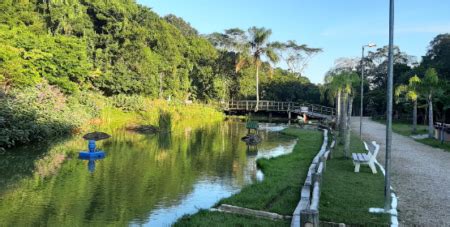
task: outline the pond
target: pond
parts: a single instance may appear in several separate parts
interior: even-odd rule
[[[0,154],[0,225],[16,226],[43,225],[132,225],[165,226],[170,225],[183,215],[197,212],[201,208],[208,209],[221,199],[237,192],[243,187],[263,178],[263,174],[256,167],[256,159],[280,155],[291,152],[296,142],[294,138],[283,135],[276,131],[284,127],[272,124],[263,124],[260,133],[263,139],[257,150],[248,147],[239,139],[247,133],[244,124],[240,122],[228,121],[199,128],[187,128],[170,133],[163,133],[152,135],[143,135],[120,129],[111,131],[112,138],[98,143],[98,147],[106,153],[106,158],[95,162],[95,166],[77,158],[77,151],[86,150],[87,142],[77,137],[46,146],[42,145],[35,145]]]

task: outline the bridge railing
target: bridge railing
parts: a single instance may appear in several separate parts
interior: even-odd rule
[[[271,100],[260,100],[258,106],[258,110],[269,111],[300,111],[301,107],[307,107],[309,112],[316,113],[324,115],[333,116],[335,112],[334,108],[320,105],[314,104],[295,102],[269,101]],[[230,100],[225,107],[226,110],[241,110],[250,111],[255,109],[256,105],[256,100]]]
[[[284,102],[274,101],[264,100],[260,100],[258,105],[258,109],[261,110],[281,111],[285,111],[294,110],[295,105],[296,106],[294,102]],[[245,110],[250,111],[255,109],[256,105],[256,101],[254,100],[241,100],[237,101],[230,101],[226,107],[225,108],[225,109],[230,110]]]

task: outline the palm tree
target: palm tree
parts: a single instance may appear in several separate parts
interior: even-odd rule
[[[400,101],[400,96],[404,94],[406,99],[412,101],[413,103],[413,133],[415,134],[417,131],[417,102],[419,95],[419,87],[421,84],[421,79],[416,75],[415,75],[409,79],[409,81],[408,85],[399,85],[395,90],[395,95],[398,103],[399,99]]]
[[[252,27],[248,29],[248,35],[242,30],[238,28],[227,29],[224,34],[218,33],[214,33],[208,36],[208,38],[214,45],[220,49],[224,49],[236,53],[235,72],[236,74],[247,65],[255,65],[256,69],[256,103],[255,112],[258,111],[259,101],[259,73],[262,63],[261,57],[266,57],[269,63],[278,63],[279,57],[275,50],[281,48],[286,45],[279,42],[269,43],[268,41],[272,31],[263,27],[260,28],[256,27]]]
[[[347,102],[345,104],[346,110],[345,115],[346,113],[346,118],[343,118],[345,122],[345,140],[344,147],[345,157],[349,158],[350,150],[350,143],[351,127],[350,127],[352,112],[353,106],[352,108],[355,91],[354,87],[355,88],[359,83],[360,79],[356,73],[352,72],[343,72],[340,77],[344,86],[343,87],[343,91],[344,95]]]
[[[256,68],[256,101],[255,112],[259,111],[258,110],[259,102],[259,72],[262,61],[261,62],[261,57],[265,56],[269,61],[274,63],[278,62],[279,58],[277,54],[275,53],[274,48],[268,41],[272,31],[263,27],[260,28],[256,27],[252,27],[248,29],[249,37],[249,42],[251,49],[250,49],[253,62]]]
[[[345,156],[349,158],[350,148],[350,122],[352,111],[352,106],[354,94],[354,88],[359,82],[359,77],[353,72],[344,70],[337,73],[331,73],[325,77],[325,90],[328,90],[328,94],[332,96],[332,99],[337,98],[337,113],[338,115],[336,119],[339,124],[339,140],[340,144],[344,144],[344,148]]]
[[[433,95],[437,92],[439,91],[439,82],[438,75],[435,69],[434,68],[430,68],[425,72],[425,76],[423,79],[419,89],[420,91],[426,98],[428,106],[428,133],[429,138],[433,138],[434,131],[433,112]]]
[[[342,88],[341,84],[339,80],[334,79],[335,74],[331,73],[328,73],[325,77],[324,82],[325,80],[325,84],[321,87],[321,98],[324,99],[326,94],[327,96],[328,101],[329,99],[330,104],[335,105],[336,109],[335,127],[338,128],[340,127],[341,109],[341,98]]]

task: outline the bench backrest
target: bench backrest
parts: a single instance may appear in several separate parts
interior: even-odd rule
[[[370,152],[369,151],[369,148],[366,142],[364,141],[363,141],[366,151]]]
[[[368,151],[367,155],[370,157],[370,161],[375,161],[376,158],[379,151],[380,146],[375,142],[377,141],[372,141],[372,146],[368,146],[364,141],[364,143],[366,147],[366,148]]]

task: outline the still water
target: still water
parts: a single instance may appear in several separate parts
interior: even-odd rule
[[[277,132],[283,126],[263,124],[260,133],[264,141],[256,149],[250,149],[239,139],[247,133],[244,124],[239,122],[228,121],[199,128],[188,128],[170,133],[144,135],[120,129],[111,131],[112,138],[98,143],[98,148],[106,152],[106,158],[90,164],[86,161],[77,159],[77,151],[86,150],[86,142],[78,137],[47,146],[36,145],[0,154],[0,225],[16,226],[45,225],[127,225],[168,226],[184,215],[194,213],[203,208],[209,208],[222,198],[227,197],[237,192],[244,186],[263,179],[263,174],[256,168],[256,159],[281,155],[292,151],[296,141],[292,137],[284,136]]]

